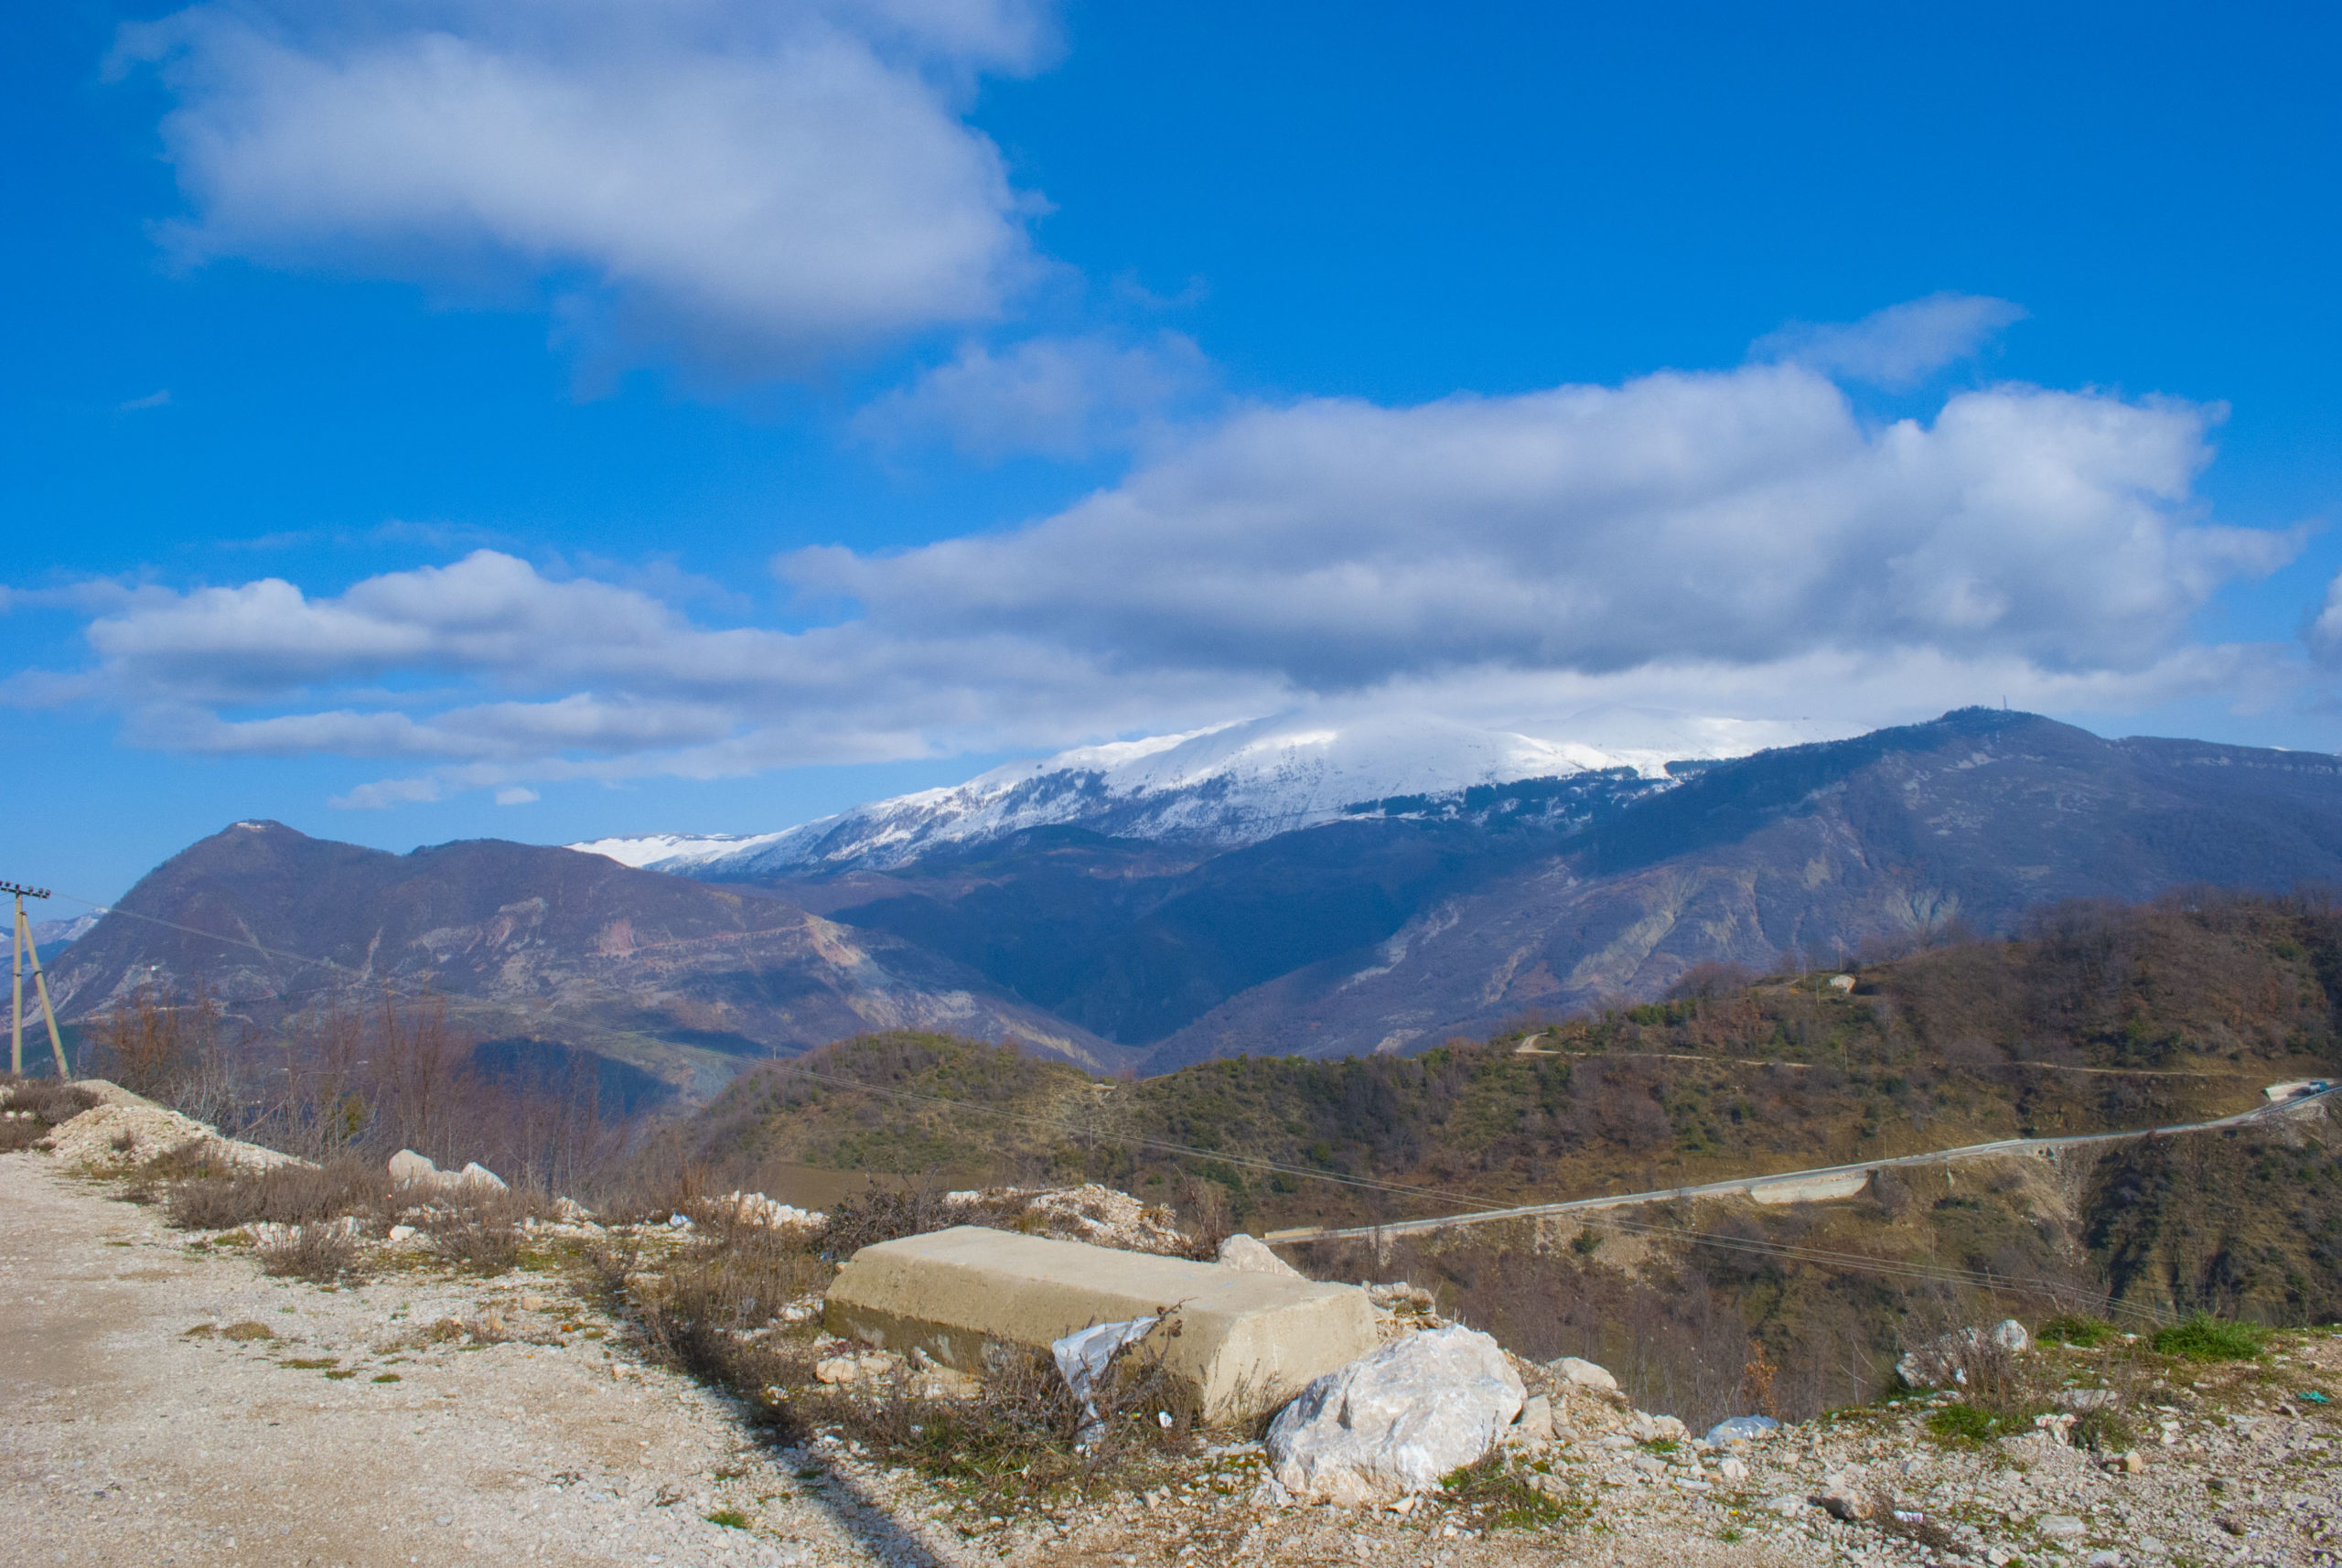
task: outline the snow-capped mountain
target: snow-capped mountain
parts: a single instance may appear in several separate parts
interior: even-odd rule
[[[1810,738],[1780,725],[1609,708],[1579,716],[1566,727],[1596,739],[1557,740],[1477,727],[1430,715],[1385,714],[1333,719],[1321,714],[1283,714],[1183,734],[1085,747],[996,768],[958,786],[900,796],[776,832],[748,836],[660,834],[603,839],[568,846],[638,866],[702,877],[744,877],[901,865],[948,845],[979,843],[1038,826],[1077,824],[1108,835],[1227,849],[1334,820],[1351,806],[1397,798],[1449,796],[1477,786],[1603,772],[1663,784],[1669,763],[1742,756],[1773,744]]]

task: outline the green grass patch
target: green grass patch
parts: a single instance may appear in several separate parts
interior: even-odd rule
[[[370,1380],[375,1383],[394,1383],[402,1380],[400,1374],[385,1371],[375,1376]]]
[[[2108,1320],[2084,1315],[2061,1315],[2042,1325],[2036,1337],[2042,1344],[2060,1344],[2081,1348],[2097,1348],[2115,1337],[2117,1331]]]
[[[2156,1352],[2200,1361],[2259,1359],[2266,1348],[2270,1331],[2259,1325],[2217,1318],[2200,1312],[2177,1324],[2157,1331],[2151,1343]]]
[[[732,1509],[720,1509],[704,1516],[709,1522],[726,1528],[745,1530],[749,1528],[749,1521],[747,1516],[739,1510]]]
[[[351,1379],[357,1375],[355,1371],[350,1369],[336,1369],[326,1371],[325,1376],[330,1380],[340,1380]]]
[[[1515,1469],[1501,1449],[1470,1466],[1451,1472],[1440,1482],[1444,1495],[1453,1506],[1469,1512],[1476,1526],[1484,1529],[1534,1530],[1550,1527],[1571,1516],[1573,1510],[1532,1484],[1531,1473]]]
[[[246,1342],[270,1340],[275,1337],[274,1333],[264,1324],[247,1320],[230,1325],[221,1333],[223,1337],[232,1341]]]
[[[2029,1409],[2014,1411],[1992,1410],[1967,1403],[1953,1403],[1935,1411],[1928,1417],[1927,1427],[1930,1434],[1941,1441],[1955,1444],[1978,1444],[2031,1432],[2034,1411]]]
[[[314,1370],[334,1368],[338,1364],[337,1358],[316,1359],[292,1358],[285,1360],[279,1364],[295,1369]]]

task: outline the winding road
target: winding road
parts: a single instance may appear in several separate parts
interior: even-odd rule
[[[2206,1122],[2109,1133],[2053,1137],[2004,1139],[1913,1155],[1681,1187],[1343,1228],[1302,1227],[1266,1233],[1261,1240],[1273,1244],[1349,1239],[1381,1239],[1499,1221],[1547,1217],[1703,1197],[1746,1197],[1761,1203],[1783,1204],[1851,1197],[1863,1191],[1877,1171],[2025,1154],[2054,1155],[2063,1150],[2122,1141],[2219,1131],[2280,1118],[2342,1092],[2342,1085],[2319,1079],[2298,1085],[2270,1085],[2270,1093],[2290,1088],[2295,1091],[2242,1112]]]

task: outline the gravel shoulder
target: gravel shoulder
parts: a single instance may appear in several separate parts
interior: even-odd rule
[[[435,1564],[454,1563],[773,1564],[906,1561],[919,1555],[832,1477],[799,1477],[790,1454],[762,1451],[723,1401],[686,1380],[634,1363],[559,1277],[518,1273],[483,1282],[415,1272],[336,1289],[265,1277],[241,1250],[188,1247],[150,1210],[121,1202],[46,1154],[0,1155],[0,1480],[13,1561],[47,1563]],[[729,1509],[751,1522],[746,1530],[712,1523],[704,1516]]]

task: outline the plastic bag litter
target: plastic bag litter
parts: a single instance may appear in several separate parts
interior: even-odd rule
[[[1707,1432],[1704,1440],[1712,1445],[1720,1446],[1735,1440],[1760,1440],[1770,1435],[1778,1429],[1780,1423],[1773,1418],[1761,1415],[1743,1415],[1729,1418],[1717,1423]]]
[[[1091,1326],[1052,1342],[1052,1359],[1073,1396],[1081,1403],[1085,1420],[1076,1438],[1077,1445],[1085,1447],[1093,1443],[1104,1425],[1091,1396],[1118,1351],[1144,1337],[1160,1319],[1155,1316],[1135,1319]]]

